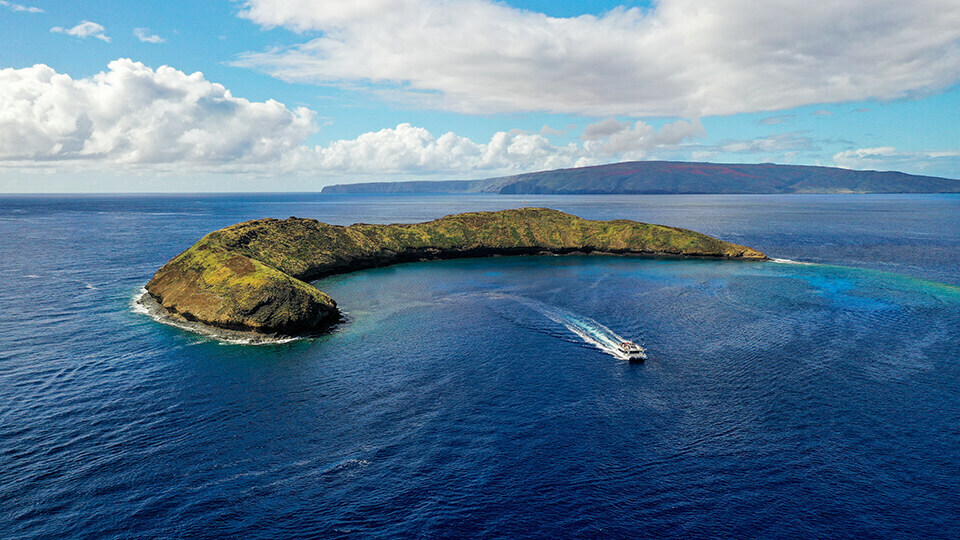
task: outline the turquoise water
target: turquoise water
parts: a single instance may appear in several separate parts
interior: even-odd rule
[[[349,319],[328,336],[281,345],[229,346],[155,322],[131,309],[131,300],[157,267],[212,229],[245,219],[297,215],[338,223],[416,221],[454,212],[522,205],[509,197],[338,197],[271,195],[263,196],[8,198],[0,200],[0,236],[5,242],[0,296],[0,537],[231,536],[716,536],[952,537],[960,535],[960,368],[960,226],[956,196],[862,197],[525,197],[527,204],[552,206],[593,218],[624,217],[690,227],[808,264],[603,257],[512,257],[408,264],[328,278],[316,284],[339,301]],[[639,366],[616,357],[610,344],[620,338],[642,341],[651,358]]]

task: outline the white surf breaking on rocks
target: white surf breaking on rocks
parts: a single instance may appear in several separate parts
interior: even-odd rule
[[[131,310],[136,313],[147,316],[157,322],[191,332],[216,341],[227,344],[250,345],[271,345],[288,343],[302,339],[302,337],[263,335],[247,332],[215,328],[199,323],[176,319],[164,310],[145,288],[141,288],[131,300]]]
[[[781,264],[807,265],[814,265],[814,263],[805,262],[788,259],[780,258],[770,258],[770,262]]]

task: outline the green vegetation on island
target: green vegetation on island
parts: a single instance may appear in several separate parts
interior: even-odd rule
[[[306,282],[325,276],[397,263],[422,260],[503,255],[558,254],[620,254],[752,259],[766,259],[763,253],[689,230],[626,220],[592,221],[551,209],[527,208],[501,211],[457,214],[424,223],[410,224],[334,226],[311,219],[264,219],[244,222],[210,233],[158,270],[145,289],[172,317],[226,329],[267,333],[296,334],[320,331],[341,319],[335,301]]]

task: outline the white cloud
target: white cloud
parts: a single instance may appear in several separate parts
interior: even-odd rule
[[[779,133],[751,139],[743,139],[737,140],[727,139],[713,145],[699,145],[688,148],[690,152],[690,158],[697,161],[711,160],[719,157],[725,160],[730,159],[729,154],[735,154],[743,156],[751,156],[749,161],[761,160],[782,163],[794,163],[797,156],[819,150],[816,142],[802,132],[793,132],[789,133]]]
[[[865,148],[841,152],[834,155],[835,162],[842,166],[847,166],[843,164],[853,164],[863,161],[861,160],[881,159],[887,158],[896,155],[896,148],[892,147],[875,147],[871,148]],[[855,167],[847,167],[850,168],[857,168]]]
[[[451,132],[438,135],[407,123],[320,146],[305,146],[304,141],[317,130],[314,112],[304,108],[290,109],[277,101],[253,102],[233,96],[224,86],[207,81],[201,73],[187,74],[165,65],[155,70],[126,58],[110,62],[108,70],[89,78],[74,79],[43,64],[23,69],[0,69],[0,167],[78,167],[87,170],[139,170],[229,172],[274,175],[331,174],[341,176],[388,173],[474,177],[595,164],[621,159],[641,159],[684,146],[687,140],[704,135],[699,122],[675,121],[657,130],[643,122],[604,121],[586,128],[584,142],[556,146],[541,134],[519,131],[497,132],[487,141],[476,142]]]
[[[298,146],[314,129],[312,112],[304,108],[292,110],[273,100],[259,103],[235,97],[221,85],[209,82],[199,72],[189,75],[165,65],[155,70],[126,58],[109,63],[109,70],[86,79],[74,79],[43,64],[23,69],[0,69],[0,160],[12,163],[31,162],[37,164],[68,160],[102,164],[167,163],[189,165],[194,164],[255,163],[269,161]]]
[[[97,23],[89,21],[82,21],[81,23],[69,29],[57,26],[50,29],[51,32],[58,33],[62,33],[84,39],[88,37],[93,37],[108,43],[112,40],[105,33],[105,28],[101,25]]]
[[[508,173],[586,165],[596,162],[585,150],[577,145],[555,146],[541,135],[522,132],[497,132],[487,143],[478,143],[450,132],[436,137],[425,128],[400,123],[397,127],[363,134],[355,139],[335,141],[325,146],[302,148],[293,154],[288,166],[294,169],[354,174],[366,173],[475,175],[479,173]]]
[[[746,140],[724,140],[714,148],[718,150],[727,153],[756,154],[775,154],[779,155],[806,150],[813,150],[818,149],[814,141],[800,132],[782,133]]]
[[[659,0],[649,10],[619,8],[600,16],[556,18],[486,0],[247,0],[242,16],[266,27],[282,26],[298,31],[320,31],[321,36],[291,48],[246,54],[236,63],[264,70],[281,79],[329,84],[355,83],[393,97],[460,112],[479,113],[541,110],[597,116],[677,115],[690,118],[754,111],[780,110],[808,104],[877,99],[889,100],[945,88],[960,80],[960,4],[955,0],[850,0],[812,4],[803,0]]]
[[[12,11],[17,12],[38,13],[42,13],[45,11],[39,7],[25,6],[20,4],[14,3],[4,0],[0,0],[0,5],[7,8]]]
[[[133,32],[134,36],[141,42],[148,43],[152,43],[156,44],[165,42],[165,39],[156,34],[151,34],[148,28],[135,28]]]
[[[589,141],[602,139],[630,128],[630,122],[620,121],[614,118],[609,118],[593,124],[587,125],[582,132],[581,139]]]
[[[837,153],[833,158],[836,165],[843,168],[867,170],[896,170],[909,171],[919,174],[924,174],[954,178],[958,178],[957,171],[960,171],[960,150],[932,151],[899,151],[894,147],[875,147],[850,150]]]
[[[665,125],[658,131],[641,120],[632,125],[628,122],[622,122],[612,118],[585,127],[581,137],[586,141],[585,148],[599,154],[610,155],[626,155],[635,159],[646,157],[649,151],[664,146],[673,147],[681,144],[688,140],[704,136],[706,132],[698,120],[691,122],[680,120]]]
[[[315,170],[341,173],[440,174],[464,176],[485,176],[584,166],[620,160],[632,160],[649,158],[658,152],[675,150],[688,140],[705,134],[699,122],[676,121],[662,127],[659,131],[642,122],[620,124],[620,129],[608,129],[602,134],[596,124],[584,129],[592,134],[581,144],[554,145],[543,135],[520,131],[496,132],[488,142],[478,143],[450,132],[437,137],[424,128],[402,123],[394,128],[364,134],[355,139],[335,141],[326,146],[302,149],[297,152],[291,167],[297,170]]]

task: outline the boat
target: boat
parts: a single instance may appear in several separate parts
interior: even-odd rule
[[[630,362],[641,362],[647,359],[646,350],[641,346],[629,341],[619,342],[618,349]]]

